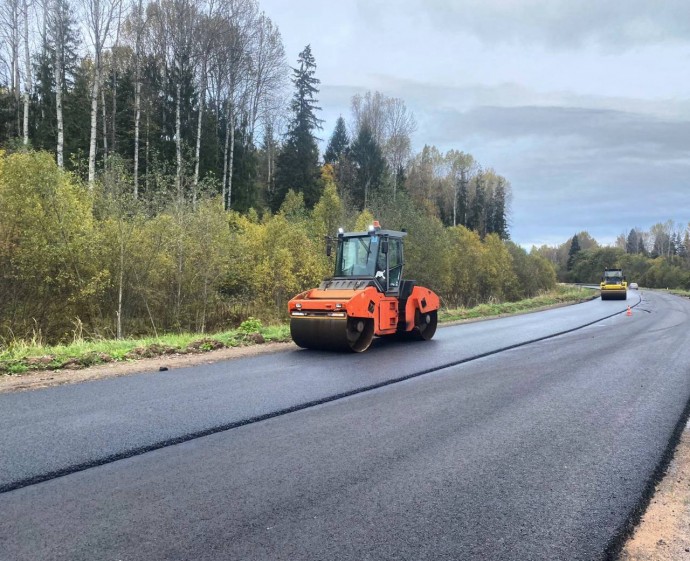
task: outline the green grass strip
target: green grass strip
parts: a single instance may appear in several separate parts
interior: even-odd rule
[[[514,302],[509,302],[490,304],[481,304],[472,308],[442,309],[439,314],[439,321],[445,323],[466,320],[486,318],[524,313],[552,307],[559,305],[579,303],[596,298],[600,294],[597,290],[575,287],[567,286],[559,286],[555,289],[535,297]]]
[[[290,341],[289,325],[264,326],[259,320],[250,317],[236,329],[210,335],[196,333],[166,334],[156,338],[148,338],[113,340],[79,340],[67,345],[44,346],[34,342],[12,340],[0,346],[0,375],[16,375],[39,370],[76,369],[109,362],[128,361],[158,356],[207,352],[215,349],[259,344],[263,342],[279,342]],[[582,302],[598,296],[597,291],[575,287],[559,286],[554,290],[536,297],[520,301],[495,304],[483,304],[472,308],[442,309],[439,314],[439,322],[446,323],[469,319],[486,318],[533,311],[561,304]]]

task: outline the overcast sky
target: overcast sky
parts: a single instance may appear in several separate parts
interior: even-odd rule
[[[493,168],[511,182],[513,194],[510,231],[512,239],[523,246],[561,243],[578,231],[586,230],[602,243],[613,243],[617,235],[635,226],[646,230],[655,223],[670,220],[687,226],[690,215],[690,0],[345,0],[260,0],[261,6],[280,29],[291,66],[305,45],[311,44],[321,82],[320,103],[325,121],[322,136],[328,140],[340,113],[348,120],[351,95],[372,90],[403,99],[416,116],[419,125],[412,141],[416,152],[429,143],[444,151],[452,148],[469,152],[484,168]]]

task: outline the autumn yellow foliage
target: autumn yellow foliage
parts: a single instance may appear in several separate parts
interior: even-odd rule
[[[126,177],[106,177],[94,192],[57,167],[49,154],[23,152],[10,155],[0,154],[0,342],[15,338],[39,338],[48,343],[78,338],[150,335],[174,331],[211,331],[234,327],[251,315],[265,322],[286,320],[286,302],[295,294],[315,286],[334,269],[334,256],[326,257],[326,237],[335,235],[338,226],[362,232],[377,217],[387,229],[409,229],[405,242],[406,276],[438,292],[447,307],[523,298],[526,294],[553,286],[555,279],[552,266],[491,234],[482,241],[477,234],[462,227],[447,228],[437,219],[410,204],[395,203],[375,215],[369,210],[349,213],[338,194],[332,171],[325,166],[322,176],[324,189],[320,202],[308,210],[300,193],[289,192],[276,215],[226,211],[219,197],[182,202],[173,200],[153,212],[126,192]],[[543,281],[527,287],[529,278]]]

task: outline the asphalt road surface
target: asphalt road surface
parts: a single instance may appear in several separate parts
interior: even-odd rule
[[[0,410],[5,427],[0,438],[0,560],[200,560],[207,559],[366,560],[548,560],[603,559],[612,552],[651,485],[675,433],[687,415],[690,386],[690,301],[657,293],[631,293],[628,302],[599,301],[541,313],[440,329],[432,342],[407,345],[382,341],[364,355],[340,355],[311,351],[295,351],[162,374],[144,375],[0,396]],[[634,305],[632,318],[624,314],[627,304]]]

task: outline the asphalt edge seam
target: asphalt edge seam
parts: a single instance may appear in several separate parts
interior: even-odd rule
[[[171,439],[161,441],[145,446],[131,449],[99,459],[70,466],[62,469],[0,485],[0,494],[6,493],[118,461],[138,456],[153,451],[260,422],[321,405],[398,383],[504,352],[553,338],[585,328],[610,318],[626,313],[625,309],[579,326],[541,337],[518,343],[417,372],[371,385],[351,390],[257,416],[195,432]],[[634,308],[642,302],[642,298],[638,296],[638,302],[629,308]]]
[[[666,476],[667,470],[673,460],[682,435],[690,419],[690,401],[689,399],[675,427],[659,462],[649,478],[637,504],[633,507],[628,517],[611,539],[604,550],[603,561],[617,561],[627,541],[632,535],[640,522],[656,492],[656,487]]]

